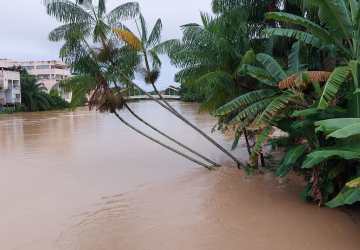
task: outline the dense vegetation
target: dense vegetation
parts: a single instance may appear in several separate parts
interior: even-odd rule
[[[47,0],[46,5],[48,14],[56,18],[64,24],[50,33],[50,40],[64,42],[60,55],[78,75],[66,84],[74,92],[74,100],[90,94],[90,107],[113,113],[122,123],[151,140],[209,169],[219,165],[202,155],[195,152],[206,164],[176,150],[147,135],[124,120],[116,110],[124,108],[145,124],[165,136],[169,136],[158,130],[135,114],[127,104],[127,94],[130,88],[135,88],[146,94],[133,80],[135,73],[142,73],[145,82],[151,85],[161,99],[155,101],[206,138],[238,163],[232,154],[219,145],[176,111],[161,95],[155,86],[162,66],[158,54],[167,54],[179,71],[174,78],[182,85],[182,94],[185,99],[201,102],[203,110],[207,110],[218,118],[217,130],[234,132],[235,136],[233,147],[237,147],[241,136],[245,137],[250,157],[247,169],[253,172],[266,168],[273,169],[277,176],[284,177],[293,171],[301,174],[308,184],[302,195],[305,199],[332,207],[360,202],[360,90],[359,86],[360,72],[360,2],[356,0],[322,0],[310,1],[302,0],[212,0],[213,14],[201,13],[201,24],[190,23],[182,26],[183,38],[161,42],[162,24],[160,18],[149,33],[137,3],[126,3],[107,13],[105,0],[91,1]],[[269,144],[272,150],[284,149],[285,153],[281,161],[274,165],[264,149]],[[133,32],[124,25],[123,20],[134,20],[138,32]],[[287,133],[279,138],[271,136],[276,129]],[[192,149],[178,142],[186,150]]]
[[[54,91],[52,93],[48,94],[45,87],[41,84],[39,84],[34,76],[30,75],[24,70],[20,73],[21,81],[21,88],[22,104],[19,110],[24,111],[30,112],[39,111],[58,110],[68,108],[69,104]]]
[[[188,24],[183,26],[183,39],[170,41],[165,45],[165,49],[175,65],[181,68],[176,78],[185,86],[185,96],[195,90],[199,99],[213,114],[219,118],[218,129],[235,131],[235,147],[246,128],[254,133],[254,145],[251,149],[251,158],[248,166],[251,170],[258,169],[258,161],[262,162],[262,167],[274,167],[276,175],[283,177],[294,171],[302,174],[308,183],[302,197],[333,207],[354,203],[360,200],[360,146],[358,141],[360,133],[359,49],[360,35],[360,2],[343,0],[296,1],[237,1],[213,0],[214,15],[210,17],[202,13],[202,24]],[[270,144],[273,149],[282,147],[286,153],[281,161],[276,166],[268,166],[263,156],[263,147]],[[288,135],[278,138],[270,137],[275,128],[284,131]],[[244,19],[239,25],[239,15]],[[236,40],[236,45],[230,44]]]

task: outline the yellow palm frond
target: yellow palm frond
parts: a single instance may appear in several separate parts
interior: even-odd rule
[[[120,40],[124,41],[124,42],[135,50],[139,51],[142,47],[140,39],[130,31],[123,29],[113,29],[113,32],[117,35]]]
[[[360,177],[347,183],[346,186],[350,188],[360,188]]]
[[[301,73],[297,73],[281,81],[278,85],[280,89],[286,89],[298,86],[299,84],[304,85],[308,83],[317,82],[326,82],[329,78],[331,74],[331,72],[323,71],[308,71]]]

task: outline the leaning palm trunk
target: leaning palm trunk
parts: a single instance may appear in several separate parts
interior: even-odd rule
[[[161,131],[143,119],[132,110],[127,103],[124,103],[125,108],[129,111],[131,115],[132,115],[138,120],[145,125],[161,135],[173,142],[179,146],[185,149],[201,158],[207,162],[211,164],[215,167],[219,167],[221,165],[217,163],[199,153],[182,143],[171,137],[165,133]],[[115,88],[119,91],[119,87],[116,82],[115,84]]]
[[[208,158],[199,153],[187,146],[173,138],[166,134],[147,122],[135,113],[129,106],[130,105],[125,104],[126,109],[131,113],[134,117],[145,125],[158,133],[176,144],[181,147],[187,150],[197,156],[201,158],[207,162],[211,164],[215,167],[219,167],[220,165]]]
[[[128,127],[136,132],[141,135],[154,142],[171,151],[193,162],[199,165],[204,167],[209,170],[213,170],[213,167],[206,164],[179,151],[169,146],[150,136],[138,129],[129,123],[124,119],[115,111],[113,111],[113,114],[124,124]]]
[[[147,135],[124,120],[116,111],[123,107],[124,101],[121,95],[114,96],[108,85],[105,74],[114,74],[114,71],[109,71],[103,72],[103,63],[109,60],[113,64],[112,56],[116,54],[121,55],[114,47],[107,36],[109,27],[120,24],[118,21],[123,18],[127,18],[134,17],[139,11],[139,7],[137,3],[129,3],[119,6],[107,14],[105,0],[99,0],[98,5],[94,5],[92,1],[74,1],[76,2],[61,0],[45,0],[48,15],[55,17],[64,24],[51,32],[49,36],[50,40],[58,42],[64,40],[65,42],[62,48],[62,57],[70,61],[73,67],[81,65],[80,73],[88,74],[91,78],[85,80],[87,86],[80,91],[88,90],[86,92],[92,91],[93,92],[89,106],[97,107],[99,111],[113,113],[126,125],[138,133],[173,152],[208,169],[212,169],[212,167],[193,158]],[[102,43],[102,48],[94,48],[89,45],[88,41],[91,37],[95,45],[97,43]],[[129,68],[135,68],[130,62]],[[128,68],[127,73],[130,73]]]
[[[228,151],[200,129],[193,124],[171,106],[163,97],[157,89],[156,86],[154,90],[157,92],[157,93],[161,101],[155,98],[144,90],[142,88],[132,81],[128,80],[130,84],[131,84],[138,89],[145,95],[173,114],[185,123],[191,127],[206,139],[231,158],[232,158],[239,168],[241,164],[238,160],[237,160],[235,156],[234,156]]]
[[[250,157],[252,153],[251,151],[251,147],[250,145],[248,132],[245,127],[243,130],[243,131],[246,143],[247,149],[249,155]]]
[[[145,81],[152,84],[154,90],[159,97],[160,101],[153,97],[134,83],[129,81],[129,83],[133,85],[147,96],[152,100],[156,102],[195,130],[210,142],[235,161],[238,167],[240,166],[240,162],[228,151],[209,136],[189,121],[172,107],[163,97],[154,84],[158,76],[159,75],[154,73],[157,71],[157,67],[161,65],[153,55],[153,65],[154,69],[153,72],[150,68],[148,54],[149,44],[160,40],[160,35],[162,26],[160,18],[156,23],[148,39],[146,34],[147,34],[145,21],[142,15],[140,15],[141,29],[135,20],[136,27],[141,38],[142,39],[137,38],[133,33],[127,30],[115,29],[114,31],[118,36],[122,40],[135,50],[142,53],[144,58],[145,64],[145,72],[146,74]]]
[[[139,129],[136,128],[130,124],[115,111],[126,107],[130,112],[133,116],[153,129],[158,132],[165,136],[167,136],[166,134],[158,130],[153,126],[148,123],[136,114],[127,104],[117,84],[115,82],[116,92],[112,92],[109,87],[105,79],[101,76],[99,79],[99,85],[90,98],[89,103],[90,108],[93,106],[97,106],[97,109],[101,112],[109,112],[115,115],[120,121],[133,130],[143,136],[173,152],[193,162],[210,170],[219,165],[214,162],[210,160],[211,166],[204,163],[170,146],[165,144],[158,140],[146,134]],[[176,142],[176,140],[168,136],[168,138]],[[208,161],[210,159],[204,158]]]

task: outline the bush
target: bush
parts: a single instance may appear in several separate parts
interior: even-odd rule
[[[70,107],[70,104],[62,98],[60,96],[52,95],[48,95],[50,107],[51,110],[65,109]]]

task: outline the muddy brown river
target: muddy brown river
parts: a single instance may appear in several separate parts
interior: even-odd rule
[[[360,250],[360,226],[352,216],[340,210],[332,210],[305,203],[298,197],[302,186],[301,182],[280,183],[269,174],[253,177],[247,177],[231,165],[231,161],[201,137],[156,105],[149,102],[131,104],[135,110],[154,124],[226,166],[218,170],[210,172],[152,143],[126,128],[113,116],[83,109],[72,112],[55,112],[0,115],[0,250],[240,250]],[[215,121],[206,114],[199,114],[196,105],[174,102],[176,108],[209,134]],[[232,142],[225,140],[222,135],[212,134],[215,138],[228,148]],[[233,153],[245,161],[246,150],[242,148]],[[123,113],[130,121],[140,127],[129,115]]]

